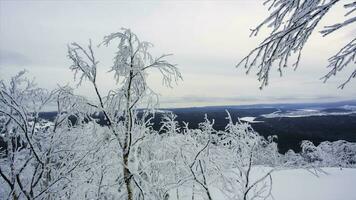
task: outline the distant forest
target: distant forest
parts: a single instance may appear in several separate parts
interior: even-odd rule
[[[252,108],[230,107],[225,107],[208,107],[165,109],[171,111],[177,115],[177,120],[182,127],[184,122],[188,122],[190,128],[198,128],[198,124],[204,120],[205,113],[209,119],[215,119],[214,129],[219,130],[224,130],[228,120],[226,119],[227,115],[226,111],[229,111],[232,117],[235,121],[242,117],[252,116],[256,117],[255,121],[264,121],[260,123],[251,123],[252,127],[261,135],[265,137],[276,134],[279,151],[280,153],[284,153],[290,149],[292,149],[298,153],[300,150],[300,145],[303,140],[310,140],[316,145],[324,141],[330,141],[345,140],[351,142],[356,142],[356,115],[343,115],[337,116],[333,115],[325,116],[319,116],[299,117],[291,118],[287,117],[275,118],[269,118],[259,117],[260,115],[274,112],[282,109],[272,108]],[[157,113],[153,121],[153,128],[159,131],[162,114]],[[41,117],[48,120],[52,120],[56,113],[54,112],[47,112],[45,113],[41,113]],[[100,115],[98,118],[101,125],[105,124],[104,118]],[[327,108],[328,111],[341,111],[340,109],[332,108]],[[285,111],[292,108],[288,107],[289,108],[284,108]],[[293,108],[298,108],[301,106],[295,106]]]

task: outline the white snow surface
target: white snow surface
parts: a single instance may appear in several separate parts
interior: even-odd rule
[[[272,174],[273,185],[272,192],[273,197],[269,197],[268,200],[343,200],[356,200],[356,168],[321,168],[325,173],[321,173],[319,172],[317,176],[305,169],[290,169],[274,171]],[[212,198],[215,200],[228,200],[228,198],[215,187],[214,188],[214,182],[208,186],[212,193]],[[180,193],[184,191],[179,198],[181,200],[191,200],[191,187],[186,186],[179,188]],[[258,177],[263,176],[264,172],[270,170],[270,168],[264,167],[254,167],[252,177]],[[204,198],[195,195],[195,200],[203,200]],[[172,199],[176,199],[175,195],[171,195]]]
[[[273,179],[273,183],[272,194],[276,200],[356,200],[356,169],[344,169],[340,170],[340,168],[326,168],[323,170],[329,174],[319,174],[319,177],[317,177],[311,173],[303,169],[298,169],[278,171],[272,174]]]
[[[243,117],[238,119],[241,121],[242,121],[250,123],[260,123],[264,121],[255,121],[256,117]]]

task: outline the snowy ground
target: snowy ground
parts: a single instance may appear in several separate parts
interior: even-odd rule
[[[304,169],[293,169],[276,171],[272,173],[273,181],[273,187],[272,192],[273,198],[268,199],[283,200],[356,200],[356,169],[344,169],[340,170],[340,168],[322,168],[328,174],[319,173],[318,177]],[[213,192],[212,196],[214,200],[225,200],[224,195],[214,188],[210,187]],[[186,188],[183,190],[190,194],[180,195],[180,199],[191,199],[191,190]],[[194,199],[200,199],[199,197]]]
[[[273,175],[273,190],[272,188],[273,195],[276,200],[356,200],[356,169],[344,169],[340,170],[339,168],[327,168],[323,169],[329,174],[319,174],[319,177],[314,176],[313,174],[305,170],[298,169],[292,170],[277,171]]]

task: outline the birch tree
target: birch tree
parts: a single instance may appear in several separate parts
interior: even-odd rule
[[[124,29],[120,32],[113,33],[105,37],[101,45],[107,46],[116,41],[118,42],[117,51],[114,56],[114,62],[109,72],[114,74],[114,79],[118,84],[118,88],[111,90],[106,97],[102,96],[97,85],[97,68],[98,62],[95,57],[91,42],[89,44],[87,49],[76,43],[73,43],[68,46],[68,56],[72,61],[72,66],[70,67],[79,78],[77,79],[79,86],[84,80],[88,80],[93,86],[98,100],[98,104],[90,104],[104,114],[111,132],[116,138],[118,142],[117,153],[121,159],[122,175],[126,191],[126,198],[129,200],[135,199],[135,191],[139,191],[142,198],[146,195],[138,183],[133,173],[134,167],[130,161],[133,146],[140,141],[145,139],[145,131],[135,131],[137,120],[137,109],[139,105],[146,107],[152,104],[154,100],[155,94],[150,88],[147,83],[148,71],[152,69],[158,70],[162,76],[162,84],[171,88],[175,82],[182,78],[176,66],[168,62],[166,59],[169,55],[163,55],[155,58],[150,54],[149,50],[153,45],[148,42],[142,41],[129,29]],[[145,99],[148,99],[149,104],[142,105]]]

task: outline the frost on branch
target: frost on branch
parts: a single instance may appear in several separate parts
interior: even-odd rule
[[[8,199],[25,199],[48,198],[55,198],[62,197],[67,190],[68,178],[77,168],[83,159],[83,153],[74,153],[76,147],[80,146],[78,142],[78,134],[74,138],[70,131],[75,125],[69,122],[69,117],[74,114],[82,113],[82,107],[77,106],[80,102],[80,98],[75,97],[66,86],[52,91],[48,91],[38,87],[26,77],[25,71],[21,71],[8,82],[2,80],[0,84],[0,137],[6,144],[5,149],[1,149],[0,162],[0,171],[1,179],[5,180],[1,186],[1,194]],[[57,115],[52,123],[44,120],[39,117],[44,108],[52,104],[57,104]],[[79,117],[76,124],[80,124]]]
[[[169,113],[163,116],[161,120],[161,124],[162,124],[159,132],[163,132],[161,133],[171,135],[174,134],[179,133],[180,131],[179,123],[176,120],[177,116],[174,113],[170,112]]]
[[[331,76],[336,75],[336,73],[342,70],[349,65],[353,65],[352,64],[356,65],[356,38],[349,43],[345,46],[335,55],[330,58],[329,59],[329,64],[327,67],[331,69],[322,79],[324,79],[324,82],[328,80]],[[343,89],[345,87],[347,83],[351,81],[351,79],[356,77],[356,67],[354,70],[345,82],[340,85],[339,88]]]
[[[116,81],[119,82],[121,77],[123,79],[122,82],[126,85],[130,83],[130,77],[131,77],[134,87],[138,88],[146,86],[146,78],[148,69],[157,69],[161,73],[162,77],[163,84],[172,88],[172,84],[176,82],[182,78],[182,77],[176,66],[168,62],[165,58],[171,55],[169,54],[164,54],[156,58],[155,58],[149,53],[149,49],[154,46],[151,43],[139,40],[136,34],[135,34],[129,29],[124,29],[123,27],[122,32],[113,33],[109,35],[104,37],[104,40],[102,44],[107,46],[115,40],[119,40],[118,49],[114,58],[114,63],[111,69],[114,73]]]
[[[268,9],[272,12],[268,17],[251,32],[251,36],[256,36],[263,26],[267,26],[272,29],[271,34],[261,42],[259,46],[254,49],[236,65],[243,66],[248,74],[255,66],[257,69],[258,82],[261,82],[260,89],[268,85],[270,72],[275,65],[281,76],[284,68],[290,66],[297,68],[300,60],[303,49],[310,36],[323,18],[340,0],[327,0],[323,1],[317,0],[268,0],[263,4],[270,4]],[[349,43],[343,49],[329,60],[330,73],[323,77],[325,81],[348,65],[355,65],[355,56],[354,39]],[[356,21],[356,16],[350,17],[350,14],[355,14],[356,2],[343,5],[347,11],[345,17],[349,18],[343,22],[331,26],[327,26],[321,32],[324,36],[329,34]],[[340,86],[342,89],[349,80],[355,77],[355,70],[347,81]],[[292,65],[288,60],[293,57]]]
[[[70,68],[74,72],[75,78],[79,75],[79,80],[78,85],[80,85],[84,79],[88,79],[90,81],[95,83],[96,81],[96,67],[98,63],[95,59],[91,41],[89,41],[88,50],[85,50],[83,47],[76,43],[72,43],[72,44],[68,46],[68,56],[73,62],[73,63]]]

